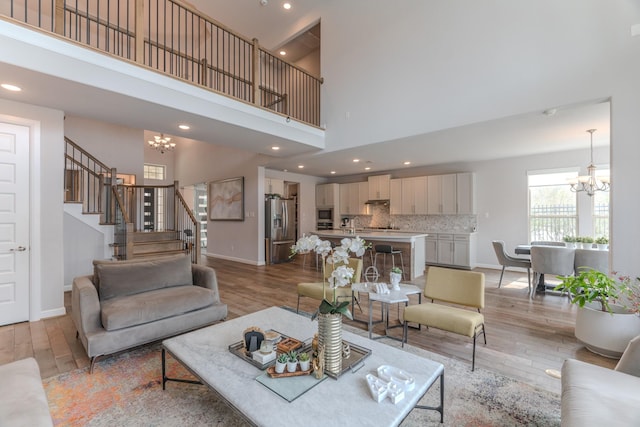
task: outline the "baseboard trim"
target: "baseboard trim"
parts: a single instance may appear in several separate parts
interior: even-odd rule
[[[266,262],[262,261],[257,261],[240,258],[232,257],[224,255],[208,253],[206,253],[205,256],[211,258],[219,259],[237,262],[256,266],[264,266]]]

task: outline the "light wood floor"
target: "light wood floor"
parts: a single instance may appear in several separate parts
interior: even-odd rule
[[[558,295],[537,295],[532,301],[527,297],[527,275],[507,271],[501,288],[496,288],[500,274],[498,270],[478,269],[486,274],[486,307],[484,311],[487,333],[487,345],[478,344],[476,367],[495,371],[554,392],[560,392],[560,381],[544,373],[548,369],[560,370],[563,359],[574,358],[599,365],[614,368],[616,361],[598,356],[588,351],[576,341],[573,332],[576,308],[568,303],[567,299]],[[301,258],[288,263],[258,267],[229,261],[206,259],[205,263],[216,269],[222,301],[228,305],[230,319],[272,306],[297,306],[296,284],[301,281],[320,281],[320,274],[312,267],[303,268]],[[26,322],[0,327],[0,364],[32,356],[38,361],[43,378],[87,366],[89,362],[83,347],[75,337],[76,331],[69,314],[36,322]],[[472,343],[468,338],[423,327],[422,331],[410,330],[408,343],[470,364]],[[311,312],[317,308],[317,301],[303,297],[300,309]],[[368,304],[364,302],[362,314],[356,309],[356,317],[366,317]],[[70,312],[70,292],[65,293],[65,308]],[[391,330],[391,335],[401,337],[402,328]],[[344,320],[360,328],[367,329],[365,324]],[[412,282],[423,287],[424,276]],[[380,318],[380,310],[374,304],[374,316]],[[378,324],[374,331],[383,333],[383,326]],[[398,314],[392,307],[391,315],[393,320]],[[412,296],[411,304],[417,303],[417,296]]]

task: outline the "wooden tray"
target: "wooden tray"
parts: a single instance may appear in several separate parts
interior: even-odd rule
[[[302,342],[294,338],[288,337],[283,336],[283,339],[277,343],[277,353],[286,353],[292,350],[295,350],[301,347],[303,344]]]
[[[298,364],[295,372],[288,372],[285,366],[285,371],[282,373],[276,373],[275,366],[268,367],[266,371],[269,376],[273,378],[293,377],[295,376],[310,375],[313,371],[313,367],[310,366],[309,370],[302,371],[299,364]]]

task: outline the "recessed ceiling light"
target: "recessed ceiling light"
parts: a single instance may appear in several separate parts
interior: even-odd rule
[[[369,170],[372,168],[370,167],[365,167],[365,170]]]
[[[190,128],[190,126],[185,124],[180,124],[178,127],[183,130],[189,130]]]
[[[359,159],[355,158],[357,159],[353,159],[354,164],[355,163],[357,163],[361,160]]]
[[[18,92],[22,90],[21,88],[15,85],[10,84],[6,83],[4,83],[0,85],[3,88],[9,91]]]
[[[333,174],[336,174],[336,171],[332,171],[329,173]]]
[[[282,56],[285,56],[286,55],[286,51],[282,50],[278,53]]]
[[[298,165],[299,170],[300,169],[303,169],[304,167],[304,165]]]
[[[286,1],[283,5],[283,8],[287,10],[290,10],[292,6],[291,3],[287,2]]]
[[[275,151],[279,150],[281,148],[278,146],[272,146],[271,149]]]
[[[410,161],[406,161],[402,164],[406,165],[410,165],[412,163]]]

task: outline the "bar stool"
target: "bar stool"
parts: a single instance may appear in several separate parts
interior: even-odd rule
[[[374,263],[377,269],[377,259],[378,255],[383,254],[383,263],[382,270],[384,275],[386,264],[386,256],[387,254],[391,255],[392,259],[392,266],[395,267],[395,255],[400,255],[400,260],[402,272],[402,280],[404,280],[404,264],[402,252],[401,250],[395,249],[390,245],[383,244],[379,244],[374,246],[375,252]]]

